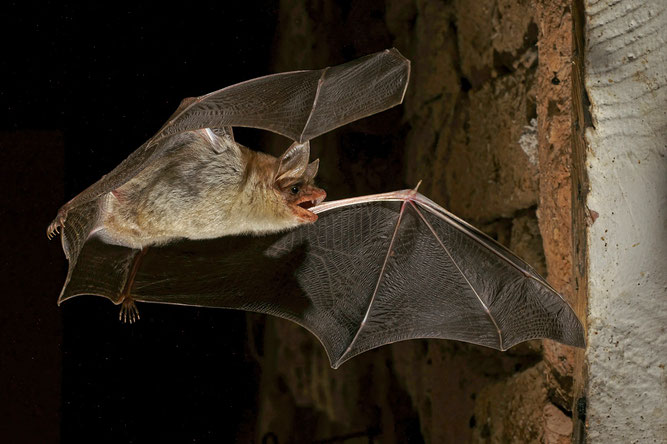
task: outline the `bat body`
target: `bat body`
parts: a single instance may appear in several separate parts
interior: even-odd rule
[[[311,184],[317,171],[318,161],[308,164],[309,144],[293,144],[280,159],[251,150],[229,139],[225,140],[209,130],[198,130],[185,135],[180,139],[182,144],[144,170],[125,184],[104,196],[99,224],[90,232],[102,238],[105,242],[140,249],[150,245],[165,244],[179,238],[196,239],[210,239],[229,235],[250,234],[264,234],[292,228],[302,223],[313,223],[318,217],[300,205],[313,206],[325,199],[326,193]]]
[[[244,82],[198,98],[186,99],[162,128],[115,169],[63,206],[47,231],[50,236],[61,229],[63,248],[69,261],[68,275],[58,303],[78,295],[100,295],[122,305],[121,317],[132,322],[138,317],[134,301],[234,308],[281,316],[303,325],[321,340],[334,368],[359,353],[394,341],[426,337],[458,339],[504,350],[520,342],[535,338],[549,338],[578,347],[584,344],[583,327],[562,297],[517,256],[413,190],[322,203],[326,193],[312,184],[319,162],[309,163],[309,139],[339,126],[401,103],[409,77],[409,62],[392,49],[324,70],[283,73]],[[231,126],[249,126],[271,130],[295,140],[280,159],[250,150],[234,142]]]

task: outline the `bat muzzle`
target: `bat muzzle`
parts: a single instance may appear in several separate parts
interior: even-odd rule
[[[301,222],[311,223],[317,220],[318,216],[310,211],[309,209],[321,203],[326,197],[326,193],[323,189],[316,188],[306,195],[302,197],[292,204],[293,206],[293,211]]]

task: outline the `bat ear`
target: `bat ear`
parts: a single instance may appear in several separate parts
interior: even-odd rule
[[[308,141],[302,144],[295,141],[280,158],[275,176],[275,181],[281,181],[285,179],[298,178],[302,177],[309,167],[308,163],[310,152],[310,146]]]
[[[208,142],[215,153],[220,154],[229,149],[238,150],[238,147],[234,139],[233,132],[231,127],[223,127],[219,128],[206,128],[201,130],[201,133],[205,140]]]
[[[304,176],[307,180],[312,180],[316,175],[318,171],[319,167],[319,159],[316,159],[316,160],[310,163],[306,169]]]

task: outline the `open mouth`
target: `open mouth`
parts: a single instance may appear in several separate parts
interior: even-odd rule
[[[307,210],[308,209],[309,209],[316,205],[318,203],[314,200],[306,200],[308,201],[304,201],[297,204],[300,207]]]
[[[323,190],[319,192],[315,192],[303,197],[294,203],[299,207],[307,210],[319,204],[326,198],[326,194]]]
[[[313,207],[321,203],[326,197],[326,193],[322,190],[318,190],[318,192],[309,193],[307,196],[304,196],[300,199],[292,204],[297,208],[294,208],[295,213],[301,220],[306,221],[313,222],[317,220],[317,216],[313,213],[308,211]]]

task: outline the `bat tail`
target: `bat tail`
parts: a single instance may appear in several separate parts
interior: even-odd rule
[[[137,256],[141,254],[141,250],[105,243],[96,236],[88,240],[77,255],[70,258],[68,273],[66,280],[58,300],[58,305],[76,296],[89,295],[105,297],[117,305],[122,303],[124,299],[123,295],[127,288],[131,288],[131,284],[128,285],[133,268],[137,263]]]

